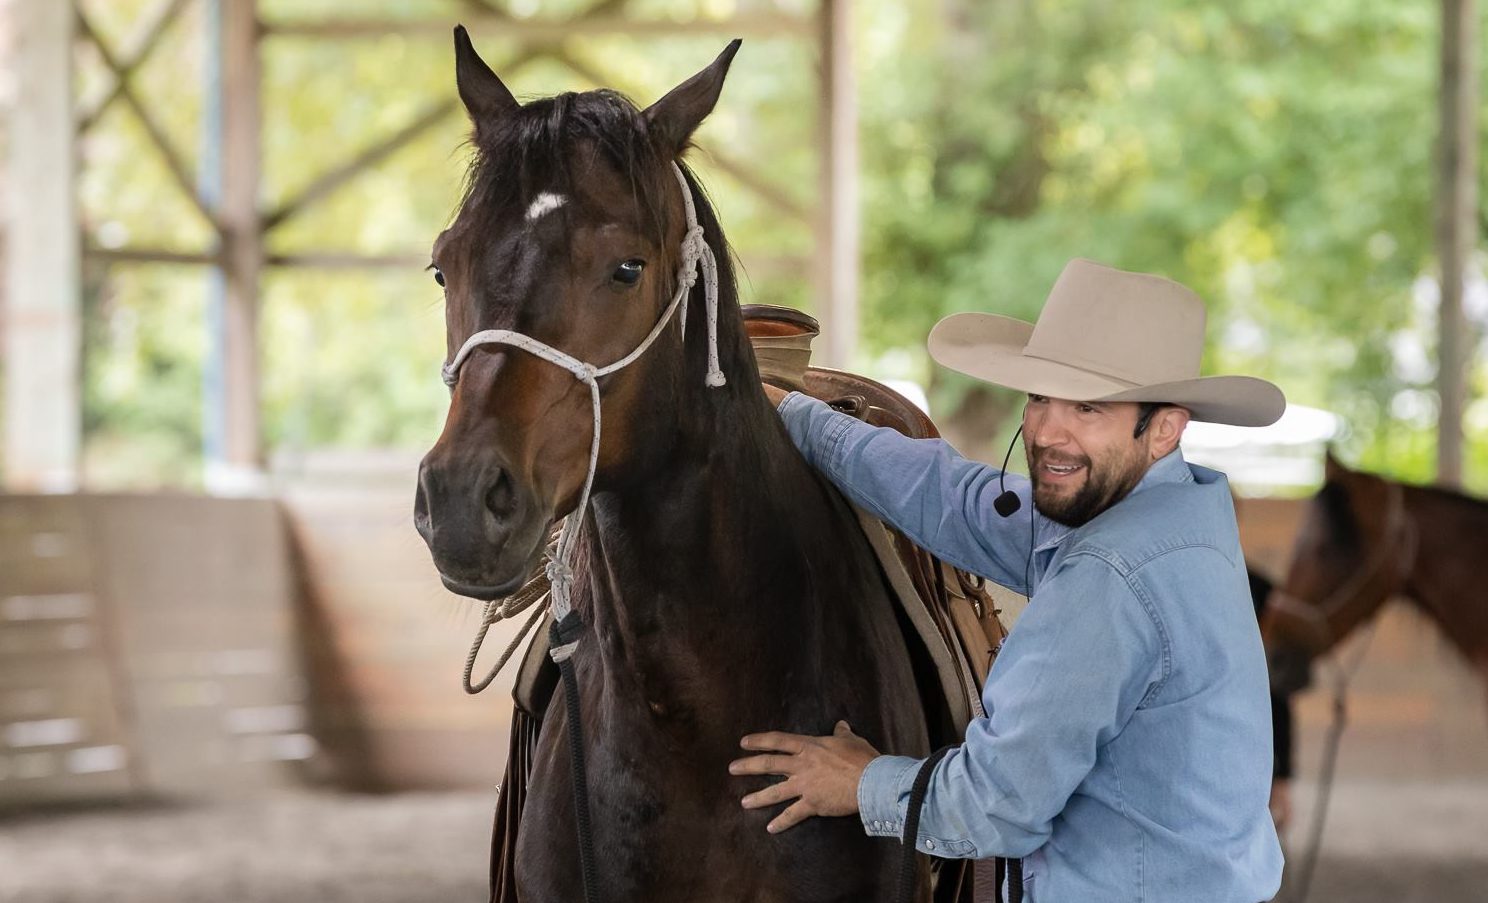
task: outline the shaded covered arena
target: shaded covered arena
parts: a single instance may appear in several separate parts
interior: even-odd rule
[[[1184,280],[1210,303],[1207,356],[1275,380],[1294,406],[1276,430],[1190,430],[1184,454],[1230,473],[1246,562],[1281,586],[1329,452],[1369,472],[1483,499],[1488,493],[1488,291],[1481,274],[1476,40],[1483,11],[1471,0],[1427,0],[1390,14],[1335,9],[1275,23],[1262,0],[1204,13],[1176,0],[1121,18],[1100,2],[1011,6],[922,0],[9,0],[0,3],[0,96],[4,133],[0,514],[0,903],[488,900],[493,816],[511,742],[513,665],[477,696],[460,685],[483,605],[446,589],[414,524],[420,457],[438,439],[453,392],[439,378],[451,349],[429,247],[461,208],[470,125],[456,91],[450,28],[463,22],[519,100],[613,86],[644,107],[743,37],[729,84],[686,158],[729,237],[742,300],[803,309],[821,323],[811,363],[865,374],[905,394],[968,456],[997,465],[1015,433],[1024,396],[947,376],[924,356],[924,333],[943,315],[977,308],[1031,319],[1063,259],[1086,255]],[[1314,685],[1295,696],[1295,776],[1283,842],[1288,864],[1279,900],[1332,901],[1479,901],[1488,885],[1488,687],[1419,606],[1399,597],[1316,664]],[[1328,760],[1337,711],[1328,676],[1351,675],[1336,766]],[[514,639],[521,619],[493,626],[478,671]],[[978,867],[977,901],[991,901],[990,860]]]

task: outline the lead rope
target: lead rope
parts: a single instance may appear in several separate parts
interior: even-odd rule
[[[545,591],[533,580],[516,595],[498,605],[488,602],[465,666],[464,685],[467,692],[476,694],[488,686],[548,606],[555,617],[550,629],[550,657],[558,665],[565,686],[575,809],[585,901],[595,903],[597,886],[577,680],[572,659],[584,632],[584,621],[571,605],[573,583],[572,552],[587,510],[598,462],[602,425],[602,409],[598,379],[631,365],[655,342],[680,307],[682,336],[686,336],[686,301],[702,270],[707,321],[708,363],[705,385],[714,388],[727,384],[720,367],[717,345],[718,275],[716,257],[704,238],[691,189],[680,167],[674,161],[672,168],[682,191],[687,229],[683,240],[675,294],[649,333],[633,351],[616,362],[598,368],[526,335],[511,330],[495,329],[478,331],[469,337],[442,371],[443,382],[453,388],[457,382],[459,369],[475,348],[494,343],[514,346],[569,372],[590,388],[593,421],[587,472],[576,509],[565,520],[556,545],[543,568],[548,585]],[[533,605],[539,606],[493,669],[477,685],[471,682],[475,662],[491,624]]]
[[[901,903],[913,903],[917,884],[917,865],[916,844],[921,813],[929,782],[934,769],[955,746],[946,746],[936,751],[921,764],[913,781],[907,805],[906,815],[901,844],[901,860],[895,899]]]

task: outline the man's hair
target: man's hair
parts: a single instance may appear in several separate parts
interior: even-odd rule
[[[1143,435],[1150,425],[1151,419],[1160,408],[1168,406],[1164,403],[1152,402],[1140,402],[1139,415],[1133,435],[1134,439],[1139,438]]]

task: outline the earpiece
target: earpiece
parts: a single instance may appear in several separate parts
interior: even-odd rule
[[[1004,518],[1010,517],[1021,508],[1021,499],[1012,491],[1007,489],[1005,483],[1006,470],[1013,450],[1022,431],[1021,425],[1016,432],[1007,450],[999,477],[1002,491],[995,499],[993,505],[995,511]]]

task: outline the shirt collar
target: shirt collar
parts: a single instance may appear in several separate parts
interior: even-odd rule
[[[1194,482],[1193,474],[1179,448],[1175,447],[1173,451],[1153,463],[1127,497],[1153,486],[1168,483]],[[1056,548],[1073,532],[1078,529],[1059,524],[1039,514],[1035,508],[1034,512],[1040,542],[1035,547],[1035,553]]]

